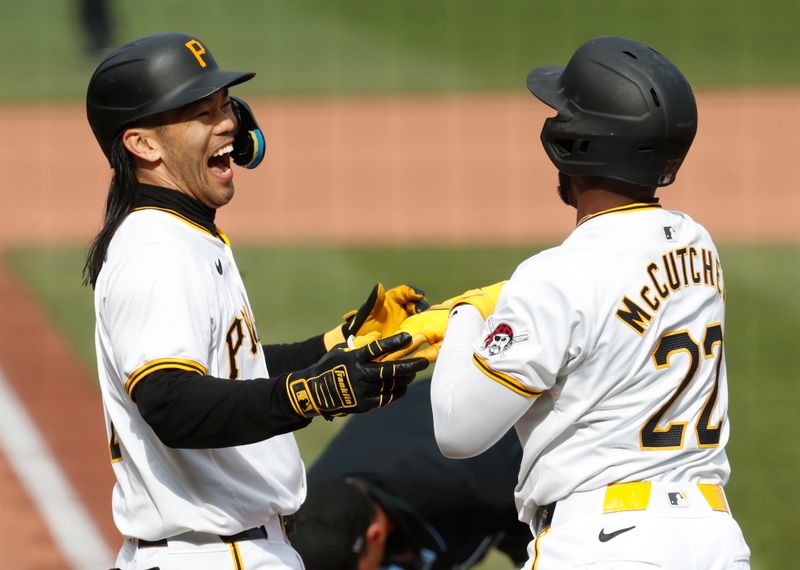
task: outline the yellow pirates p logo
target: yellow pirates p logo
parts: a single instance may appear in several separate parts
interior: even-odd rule
[[[206,53],[206,49],[204,47],[200,42],[195,39],[193,39],[185,43],[186,48],[193,54],[202,68],[205,68],[207,64],[202,57]]]

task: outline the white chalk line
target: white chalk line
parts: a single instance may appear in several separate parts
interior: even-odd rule
[[[2,368],[0,368],[0,446],[20,482],[24,487],[47,525],[59,549],[73,568],[77,570],[111,568],[114,556],[78,496],[51,453],[46,443],[20,401],[8,383]],[[20,545],[29,548],[35,545]]]

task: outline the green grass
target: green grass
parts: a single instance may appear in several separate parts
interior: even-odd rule
[[[159,31],[186,31],[204,40],[224,67],[258,71],[256,80],[241,88],[243,93],[274,94],[380,93],[479,90],[524,90],[524,78],[534,65],[564,64],[577,46],[590,37],[605,34],[625,35],[649,43],[673,59],[695,86],[782,85],[800,83],[800,69],[793,54],[800,6],[796,0],[723,0],[652,2],[628,0],[536,2],[529,0],[349,0],[240,0],[234,4],[208,0],[140,0],[111,3],[116,24],[116,44]],[[0,19],[0,42],[4,54],[0,61],[0,101],[81,100],[95,63],[84,55],[84,39],[73,2],[30,0],[17,4]]]
[[[730,392],[731,442],[729,455],[733,468],[732,477],[728,488],[735,515],[740,522],[753,554],[753,569],[779,569],[795,567],[794,544],[786,540],[800,525],[800,491],[797,486],[797,477],[800,472],[800,452],[794,432],[797,418],[796,403],[800,394],[800,380],[797,367],[791,358],[800,337],[800,248],[724,248],[721,253],[728,285],[727,361]]]
[[[785,539],[800,527],[800,491],[796,483],[800,457],[793,430],[800,385],[794,362],[790,359],[800,334],[800,247],[747,246],[721,248],[728,293],[726,341],[732,435],[728,450],[734,473],[727,489],[732,507],[753,552],[754,570],[791,568],[795,559],[794,545]],[[490,283],[507,276],[520,261],[540,248],[505,248],[362,249],[309,247],[305,248],[240,248],[236,256],[245,279],[264,342],[296,341],[332,327],[346,309],[357,307],[377,280],[389,285],[405,281],[423,286],[434,301],[473,286]],[[20,250],[7,254],[12,268],[22,277],[90,368],[94,366],[92,331],[93,312],[90,292],[79,285],[83,253],[74,249],[57,250]],[[316,421],[296,434],[305,460],[311,463],[342,422]],[[509,569],[502,557],[495,556],[480,568],[487,570]]]

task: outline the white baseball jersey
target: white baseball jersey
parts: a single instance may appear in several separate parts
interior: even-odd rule
[[[121,534],[153,541],[191,530],[227,536],[263,524],[267,516],[294,512],[305,497],[305,473],[295,440],[292,434],[279,435],[255,444],[217,449],[172,449],[164,446],[141,416],[130,394],[137,383],[149,373],[164,368],[175,368],[206,375],[238,381],[269,376],[246,292],[228,243],[175,212],[158,208],[139,208],[126,217],[114,236],[95,288],[96,338],[99,374],[116,482],[113,493],[113,516]]]
[[[461,438],[476,438],[485,423],[500,434],[513,423],[524,447],[516,497],[522,521],[530,522],[536,508],[562,499],[575,492],[597,489],[616,482],[648,480],[724,483],[730,472],[724,449],[728,436],[726,368],[723,355],[725,286],[717,249],[705,229],[684,213],[664,210],[656,204],[634,204],[599,213],[584,219],[562,245],[539,253],[522,263],[502,290],[495,312],[488,318],[472,346],[472,364],[488,379],[529,400],[506,425],[487,399],[482,418],[472,421],[476,428]],[[434,408],[437,429],[452,440],[458,438],[452,432],[458,409],[459,390],[470,387],[454,379],[450,386],[440,385]],[[439,360],[449,358],[447,336]],[[434,383],[445,374],[437,365]],[[510,407],[518,406],[519,398],[509,398]]]

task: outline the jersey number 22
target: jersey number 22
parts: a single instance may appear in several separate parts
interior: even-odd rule
[[[722,418],[715,427],[710,425],[711,415],[718,396],[723,337],[721,323],[707,325],[704,338],[701,347],[686,330],[662,334],[652,356],[657,369],[669,368],[670,356],[676,352],[686,352],[690,357],[689,369],[678,387],[669,400],[652,415],[640,432],[640,447],[645,450],[673,450],[682,448],[686,426],[686,422],[672,422],[665,429],[657,426],[681,394],[693,380],[700,365],[701,355],[706,360],[714,358],[714,347],[718,345],[714,384],[698,418],[695,427],[699,448],[716,447],[721,439]]]

